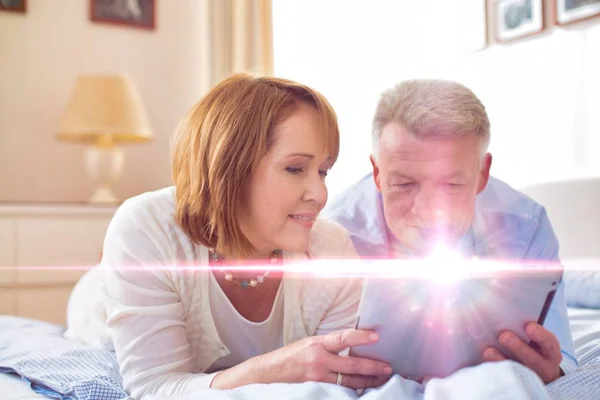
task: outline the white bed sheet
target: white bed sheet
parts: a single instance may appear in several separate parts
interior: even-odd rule
[[[581,360],[594,349],[600,348],[600,309],[578,308],[568,308],[568,313],[577,359]]]
[[[44,399],[48,400],[48,397],[43,396],[36,393],[29,387],[28,383],[13,375],[4,374],[0,374],[0,400],[37,400]]]
[[[270,393],[285,396],[282,398],[291,398],[298,399],[316,396],[323,398],[355,400],[357,396],[332,385],[305,384],[294,387],[290,385],[273,385],[266,387],[259,385],[253,385],[246,390],[219,393],[211,392],[209,398],[220,398],[231,400],[256,398],[252,395]],[[568,308],[569,316],[577,356],[579,360],[585,359],[587,354],[592,355],[594,350],[600,348],[600,309],[588,309]],[[12,375],[0,374],[0,400],[39,400],[48,398],[33,392],[29,387],[27,383]],[[364,398],[381,400],[391,398],[420,398],[420,396],[411,396],[407,394],[414,390],[407,381],[403,382],[398,378],[391,382],[382,390],[374,392]],[[509,373],[511,369],[506,367],[506,371],[498,371],[492,376],[498,376],[498,372],[504,372],[506,376],[511,377],[515,374]],[[407,393],[406,397],[399,396],[402,393]],[[473,393],[481,394],[481,392],[474,391]],[[448,386],[448,382],[441,382]],[[481,373],[486,372],[481,368]]]

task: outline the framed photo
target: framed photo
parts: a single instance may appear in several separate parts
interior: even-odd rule
[[[562,25],[567,24],[600,15],[600,0],[556,0],[556,20],[557,24]]]
[[[12,12],[25,13],[26,11],[26,0],[0,0],[0,10],[3,11],[8,11]]]
[[[90,0],[90,20],[97,23],[113,24],[135,28],[151,30],[155,28],[156,9],[155,4],[155,0]]]
[[[543,0],[498,0],[496,3],[495,27],[496,39],[499,43],[513,40],[536,34],[540,32],[544,29],[543,6]]]

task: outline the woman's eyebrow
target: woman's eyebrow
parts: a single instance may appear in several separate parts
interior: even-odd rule
[[[288,155],[287,158],[296,157],[300,156],[301,157],[309,158],[310,159],[314,159],[315,157],[314,155],[306,153],[295,153]]]

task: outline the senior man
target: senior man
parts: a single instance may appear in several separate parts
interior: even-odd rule
[[[471,90],[457,82],[438,80],[414,80],[401,83],[383,93],[377,106],[372,126],[373,152],[370,158],[373,171],[345,191],[328,206],[324,215],[340,223],[350,232],[354,244],[361,257],[392,257],[405,258],[426,256],[435,246],[443,243],[458,250],[466,257],[559,262],[559,246],[544,207],[489,174],[493,157],[488,151],[490,139],[490,123],[484,106]],[[543,326],[533,322],[527,325],[526,333],[538,346],[530,346],[511,332],[502,332],[498,344],[512,351],[520,362],[537,373],[544,382],[548,383],[575,369],[577,365],[567,314],[562,282],[554,298]],[[489,361],[500,361],[505,358],[494,348],[487,348],[482,356]]]

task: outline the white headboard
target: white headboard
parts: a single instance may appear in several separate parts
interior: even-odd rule
[[[519,189],[536,201],[545,206],[560,244],[560,256],[562,260],[578,258],[600,257],[600,177],[595,178],[582,178],[570,180],[549,182],[526,187]]]

